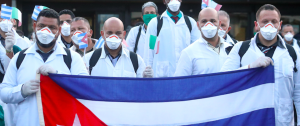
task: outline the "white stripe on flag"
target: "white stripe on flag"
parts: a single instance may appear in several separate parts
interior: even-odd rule
[[[231,117],[242,114],[261,109],[274,107],[273,84],[271,83],[257,86],[241,91],[229,94],[207,98],[187,101],[171,102],[160,102],[144,103],[114,102],[94,101],[78,99],[81,103],[91,110],[98,118],[104,122],[109,125],[128,125],[126,124],[135,125],[185,125],[201,123],[213,121]]]
[[[1,13],[1,16],[11,18],[11,15],[7,14]]]
[[[12,9],[1,8],[1,11],[8,12],[12,12]]]
[[[41,12],[39,11],[35,9],[34,8],[34,12],[38,13],[39,14]]]

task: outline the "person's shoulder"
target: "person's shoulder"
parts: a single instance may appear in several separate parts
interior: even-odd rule
[[[200,38],[201,39],[198,39],[183,50],[183,51],[187,52],[191,51],[200,50],[202,49],[200,49],[202,45],[205,45],[201,43],[204,41]]]

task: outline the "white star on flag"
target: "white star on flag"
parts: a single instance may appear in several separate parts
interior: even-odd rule
[[[76,113],[74,121],[73,126],[81,126],[80,121],[77,114]],[[63,125],[56,125],[59,126],[65,126]]]

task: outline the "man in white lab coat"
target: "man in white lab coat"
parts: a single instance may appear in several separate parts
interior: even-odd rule
[[[71,37],[71,29],[70,24],[71,26],[72,21],[75,17],[74,13],[71,10],[65,9],[61,11],[60,10],[59,14],[61,29],[61,33],[57,40],[57,44],[58,43],[62,46],[69,49],[73,46],[73,43]]]
[[[218,12],[214,9],[210,8],[206,8],[200,11],[198,20],[197,24],[202,34],[202,38],[199,39],[183,50],[179,59],[175,74],[174,76],[186,76],[204,74],[219,72],[222,66],[226,59],[229,52],[226,48],[232,46],[228,43],[226,43],[222,37],[219,37],[217,32],[221,24],[218,18]]]
[[[187,47],[193,42],[197,40],[201,37],[199,29],[197,27],[196,22],[193,18],[186,16],[180,11],[180,6],[183,0],[162,0],[167,7],[167,9],[162,15],[152,19],[149,24],[147,30],[145,42],[145,50],[143,59],[145,60],[146,64],[152,66],[154,73],[154,77],[173,77],[176,70],[176,66],[182,50]]]
[[[274,6],[269,4],[265,4],[259,9],[256,14],[255,28],[259,31],[250,41],[241,42],[236,44],[231,51],[221,70],[222,71],[227,71],[239,69],[244,69],[262,67],[266,67],[271,64],[274,64],[275,74],[274,94],[275,116],[275,120],[276,126],[294,126],[294,117],[293,102],[297,110],[299,113],[300,105],[300,78],[299,74],[300,66],[300,57],[299,53],[295,51],[293,47],[285,43],[284,41],[278,34],[281,28],[282,21],[280,21],[281,15],[279,10]],[[300,114],[297,113],[299,121]],[[298,126],[300,125],[298,121]]]
[[[45,9],[40,12],[36,23],[34,23],[34,29],[37,39],[36,43],[29,48],[20,52],[13,57],[7,69],[7,72],[4,78],[3,82],[0,86],[0,95],[1,99],[4,103],[17,104],[18,105],[13,117],[14,123],[13,125],[20,126],[39,126],[39,121],[36,97],[35,93],[39,90],[40,81],[34,79],[36,78],[36,73],[47,75],[50,73],[60,73],[76,75],[88,75],[87,71],[81,58],[78,54],[74,52],[64,48],[58,44],[56,44],[56,40],[59,34],[60,34],[59,17],[57,12],[51,9]]]
[[[233,28],[230,25],[230,17],[228,13],[222,10],[220,10],[219,12],[218,10],[219,19],[221,22],[221,26],[218,31],[219,36],[225,39],[225,43],[226,42],[233,46],[234,45],[238,42],[238,41],[232,38],[228,35],[229,31]]]
[[[142,16],[141,18],[143,19],[144,23],[143,25],[133,27],[128,34],[126,41],[128,45],[128,50],[134,52],[139,55],[143,58],[144,52],[145,37],[146,35],[147,27],[151,19],[157,16],[158,14],[158,9],[155,3],[151,2],[146,2],[142,7]]]
[[[131,52],[125,47],[121,43],[125,36],[126,32],[124,30],[124,26],[121,20],[117,18],[113,17],[106,20],[104,24],[103,30],[101,32],[101,36],[103,36],[105,43],[103,47],[96,50],[86,55],[87,59],[86,63],[89,68],[89,73],[90,71],[91,76],[96,76],[117,77],[153,77],[153,72],[151,67],[146,67],[144,62],[142,58],[138,55],[133,52]]]
[[[293,26],[289,24],[285,24],[282,28],[281,33],[284,38],[284,41],[288,44],[292,46],[300,53],[300,41],[294,38],[295,33],[294,30]]]

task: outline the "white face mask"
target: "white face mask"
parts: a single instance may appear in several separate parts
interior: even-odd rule
[[[257,21],[258,25],[260,28],[260,32],[265,39],[271,41],[269,40],[273,40],[277,34],[278,32],[278,28],[274,28],[276,27],[271,23],[268,23],[264,26],[261,28],[259,25],[259,24]]]
[[[177,12],[179,10],[181,3],[177,0],[171,0],[168,4],[168,8],[173,12]]]
[[[11,31],[11,30],[13,26],[13,24],[10,20],[4,19],[0,22],[0,27],[3,32],[6,32]]]
[[[290,32],[288,32],[284,37],[286,41],[292,41],[293,37],[294,37],[292,33]]]
[[[216,34],[218,29],[217,28],[213,23],[209,22],[207,22],[201,29],[201,31],[206,38],[213,38]]]
[[[223,38],[225,35],[227,30],[223,30],[220,26],[220,29],[218,31],[218,35]]]
[[[79,45],[78,42],[79,44],[78,40],[79,42],[78,38],[79,40],[78,35],[84,33],[80,31],[75,31],[73,34],[73,36],[71,38],[73,42],[77,45]]]
[[[114,35],[110,35],[107,39],[106,37],[106,43],[109,48],[113,50],[117,49],[120,45],[122,41],[122,39],[120,39],[117,35],[113,34]]]
[[[40,42],[40,43],[44,44],[48,44],[52,42],[54,40],[57,33],[55,34],[53,34],[51,30],[47,27],[45,27],[40,30],[36,32],[37,37]]]
[[[61,31],[62,35],[66,36],[70,36],[70,24],[68,24],[65,20],[62,26]]]

